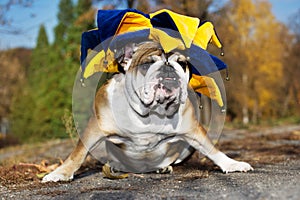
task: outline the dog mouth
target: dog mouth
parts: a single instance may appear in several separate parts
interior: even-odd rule
[[[156,78],[157,78],[158,82],[154,87],[155,94],[155,98],[154,100],[161,104],[167,101],[169,102],[175,100],[175,99],[178,95],[180,91],[180,81],[179,77],[175,72],[175,70],[170,66],[165,66],[167,65],[163,66]]]
[[[180,102],[181,93],[183,88],[182,87],[182,81],[176,70],[172,66],[168,65],[161,65],[158,70],[152,73],[147,80],[147,81],[142,91],[142,100],[144,104],[148,106],[151,105],[153,106],[159,104],[168,104],[172,103],[177,104]]]

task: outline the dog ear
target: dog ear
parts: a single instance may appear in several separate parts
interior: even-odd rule
[[[126,44],[124,47],[117,50],[115,50],[115,58],[118,63],[119,67],[119,71],[127,71],[130,65],[132,58],[133,55],[136,50],[136,44],[134,43],[128,43],[130,44]]]
[[[129,44],[124,47],[124,60],[127,60],[132,59],[133,54],[135,50],[135,44],[133,43],[131,44]]]

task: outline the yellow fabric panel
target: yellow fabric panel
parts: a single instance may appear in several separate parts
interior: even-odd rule
[[[107,49],[106,55],[104,49],[91,59],[91,60],[87,65],[84,74],[84,78],[87,78],[97,72],[118,72],[118,66],[114,58],[114,53],[109,50],[111,49]],[[151,28],[152,26],[149,19],[140,14],[132,12],[127,12],[123,17],[115,34],[113,35],[117,35],[125,33],[130,32],[136,31],[148,28]],[[107,62],[107,66],[105,63],[104,65],[105,58]]]
[[[149,19],[140,14],[132,12],[127,12],[123,17],[117,30],[115,34],[116,35],[124,33],[136,31],[152,27],[152,25]]]
[[[211,42],[219,48],[223,47],[222,46],[222,45],[218,38],[216,34],[212,23],[210,22],[205,22],[205,23],[201,25],[198,29],[196,33],[196,35],[193,42],[197,45],[206,50],[207,48],[208,43]]]
[[[185,47],[183,43],[180,39],[176,38],[174,38],[170,36],[166,33],[165,32],[158,29],[152,28],[151,27],[150,32],[149,39],[151,39],[157,42],[159,42],[162,47],[164,51],[164,52],[168,53],[175,49],[185,50]]]
[[[106,58],[107,64],[105,64],[105,52],[104,50],[100,51],[97,55],[93,57],[89,63],[87,65],[83,75],[84,78],[87,78],[97,72],[118,72],[118,66],[114,58],[114,53],[108,49],[107,53],[106,54]]]
[[[150,18],[153,18],[154,16],[159,14],[163,12],[167,12],[171,17],[176,25],[179,32],[180,33],[187,48],[191,48],[190,47],[196,34],[200,20],[197,18],[187,16],[172,12],[172,11],[165,9],[163,9],[156,12],[150,14]]]
[[[195,91],[204,95],[216,101],[220,107],[223,107],[224,104],[222,98],[221,93],[216,83],[213,78],[206,76],[201,76],[193,74],[192,73],[192,77],[190,80],[189,84],[194,90]]]

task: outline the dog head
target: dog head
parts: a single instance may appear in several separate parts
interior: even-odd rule
[[[170,116],[174,114],[179,107],[179,105],[185,103],[187,96],[187,90],[189,78],[189,69],[188,69],[186,57],[178,52],[165,54],[157,42],[143,42],[142,44],[127,46],[125,52],[125,56],[121,64],[124,68],[126,72],[125,78],[126,92],[129,101],[131,105],[139,114],[144,115],[149,114],[149,112],[153,112],[162,115]]]

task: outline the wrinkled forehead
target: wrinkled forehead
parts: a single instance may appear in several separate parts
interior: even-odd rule
[[[134,47],[132,57],[132,59],[130,67],[132,67],[151,62],[155,62],[159,60],[164,60],[162,61],[167,62],[169,58],[173,58],[176,54],[176,59],[177,57],[179,61],[186,61],[186,57],[184,55],[177,51],[166,53],[163,51],[159,43],[153,42],[146,42],[142,43],[133,45]]]

